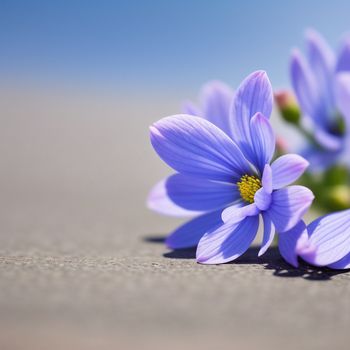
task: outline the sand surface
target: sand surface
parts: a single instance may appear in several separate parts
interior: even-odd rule
[[[259,260],[255,246],[236,263],[217,266],[203,266],[195,263],[193,250],[173,252],[164,247],[163,238],[181,221],[161,217],[144,209],[144,200],[150,186],[170,171],[157,159],[148,142],[147,125],[161,117],[177,112],[177,105],[171,98],[160,101],[154,96],[131,98],[115,94],[53,90],[2,89],[0,100],[0,346],[0,350],[77,349],[271,349],[348,349],[350,341],[350,274],[310,269],[306,266],[296,270],[284,263],[274,247]]]

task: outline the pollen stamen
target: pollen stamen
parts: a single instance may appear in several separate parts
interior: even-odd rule
[[[244,201],[251,203],[254,203],[254,197],[256,192],[262,187],[260,179],[255,176],[249,175],[243,175],[240,180],[237,184],[241,197]]]

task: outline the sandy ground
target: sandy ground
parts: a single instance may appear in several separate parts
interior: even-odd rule
[[[236,263],[217,266],[202,266],[195,263],[193,249],[173,253],[163,246],[164,235],[178,224],[177,220],[163,218],[144,209],[144,199],[150,186],[169,171],[155,156],[148,143],[147,125],[159,118],[177,111],[176,101],[170,100],[160,102],[155,96],[121,99],[121,94],[109,94],[54,90],[2,89],[0,100],[0,195],[0,350],[63,349],[225,349],[348,349],[350,340],[350,273],[339,273],[326,270],[313,270],[305,266],[297,270],[291,268],[281,260],[277,250],[273,248],[261,259],[256,258],[258,248],[254,247]]]

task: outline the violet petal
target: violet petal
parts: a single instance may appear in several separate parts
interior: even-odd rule
[[[166,240],[166,243],[169,248],[176,249],[186,248],[193,247],[197,245],[200,239],[205,233],[221,224],[222,224],[221,215],[221,210],[205,214],[193,219],[177,228],[174,232],[169,235]]]
[[[253,163],[262,174],[266,163],[267,164],[270,163],[275,150],[275,135],[273,130],[269,121],[265,116],[258,112],[252,118],[250,122],[251,133],[253,148]]]
[[[319,266],[326,266],[335,263],[346,256],[350,251],[350,209],[333,213],[319,218],[311,223],[308,227],[310,245],[316,250],[311,253],[305,253],[300,255],[303,259],[312,264]]]
[[[289,185],[297,180],[304,172],[309,165],[308,161],[302,157],[296,154],[288,154],[282,156],[278,158],[271,164],[272,174],[272,181],[274,189],[279,189]]]
[[[282,233],[291,229],[300,221],[309,208],[314,198],[313,193],[307,188],[303,186],[297,186],[295,185],[274,191],[272,194],[272,202],[268,211],[268,213],[275,226],[278,233]]]
[[[177,205],[169,198],[166,187],[166,183],[167,179],[163,179],[156,184],[151,190],[147,198],[147,207],[152,210],[161,214],[166,215],[177,217],[191,217],[196,216],[203,213],[200,211],[193,211],[187,210]]]
[[[308,236],[305,223],[301,221],[290,230],[279,234],[279,250],[283,258],[290,264],[295,267],[298,267],[298,255],[301,250],[308,244]]]
[[[175,174],[167,179],[166,186],[167,193],[170,199],[177,205],[188,210],[197,211],[212,211],[229,205],[240,199],[240,195],[236,184],[229,183],[215,182],[208,180],[190,177],[180,174]]]
[[[257,71],[248,76],[242,83],[238,89],[235,96],[233,106],[231,112],[233,138],[249,161],[255,161],[254,154],[253,143],[251,135],[250,122],[251,118],[258,112],[262,113],[265,117],[269,118],[272,110],[273,98],[272,88],[266,73],[263,71]]]
[[[259,257],[265,253],[271,244],[274,238],[275,234],[275,228],[271,220],[267,214],[266,213],[262,213],[263,220],[264,224],[263,238],[261,247],[258,254]]]
[[[203,117],[209,121],[225,132],[227,135],[231,136],[232,130],[232,122],[229,116],[230,110],[230,106],[232,102],[234,94],[232,89],[227,85],[222,82],[218,81],[213,81],[204,85],[201,91],[200,96],[201,105],[203,110]]]
[[[219,264],[234,260],[244,253],[250,246],[256,235],[259,223],[259,216],[252,216],[244,218],[231,220],[220,226],[214,230],[208,231],[200,240],[198,244],[196,256],[198,262],[205,264]]]
[[[168,117],[162,119],[150,127],[150,134],[152,145],[160,157],[170,166],[177,171],[186,175],[205,179],[216,180],[227,182],[236,182],[240,179],[242,175],[250,172],[249,164],[244,157],[242,153],[232,140],[221,130],[213,124],[202,118],[186,115],[177,115]]]
[[[225,222],[229,221],[236,217],[241,218],[248,216],[253,216],[258,215],[260,211],[256,205],[255,203],[250,204],[245,206],[243,202],[240,203],[236,204],[229,207],[223,210],[222,215],[222,220]]]

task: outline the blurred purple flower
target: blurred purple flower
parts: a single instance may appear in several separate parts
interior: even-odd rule
[[[343,42],[337,58],[322,36],[313,30],[309,30],[306,35],[307,55],[306,59],[298,49],[294,50],[291,58],[290,69],[292,84],[303,114],[304,126],[312,136],[314,142],[310,144],[303,154],[310,162],[311,169],[318,170],[337,162],[341,162],[350,167],[350,36]]]
[[[276,230],[280,235],[279,246],[282,256],[292,265],[297,266],[297,255],[306,232],[305,226],[301,219],[311,204],[314,197],[310,190],[302,186],[286,186],[298,179],[308,165],[308,161],[297,155],[284,155],[270,164],[275,148],[275,136],[268,119],[272,109],[272,91],[270,83],[265,72],[259,71],[250,75],[243,82],[235,95],[225,133],[212,123],[202,118],[185,114],[172,116],[162,119],[150,127],[152,144],[157,153],[167,164],[178,172],[164,181],[152,191],[148,199],[149,207],[154,208],[164,205],[164,197],[168,203],[162,212],[172,214],[175,207],[201,214],[179,228],[167,238],[167,245],[173,249],[197,246],[197,262],[209,264],[223,263],[234,260],[246,251],[256,236],[259,224],[259,216],[263,216],[264,230],[262,246],[259,252],[259,256],[265,252],[273,240]],[[170,201],[174,206],[168,206]]]
[[[299,251],[299,255],[306,261],[311,264],[318,266],[327,266],[334,269],[345,269],[350,268],[350,209],[333,213],[317,219],[310,224],[307,228],[309,237],[308,242],[304,244]]]
[[[233,90],[226,84],[220,81],[212,81],[205,84],[202,88],[199,95],[199,107],[190,101],[185,102],[182,107],[182,113],[202,117],[215,125],[229,135],[231,135],[230,108],[234,95]]]

